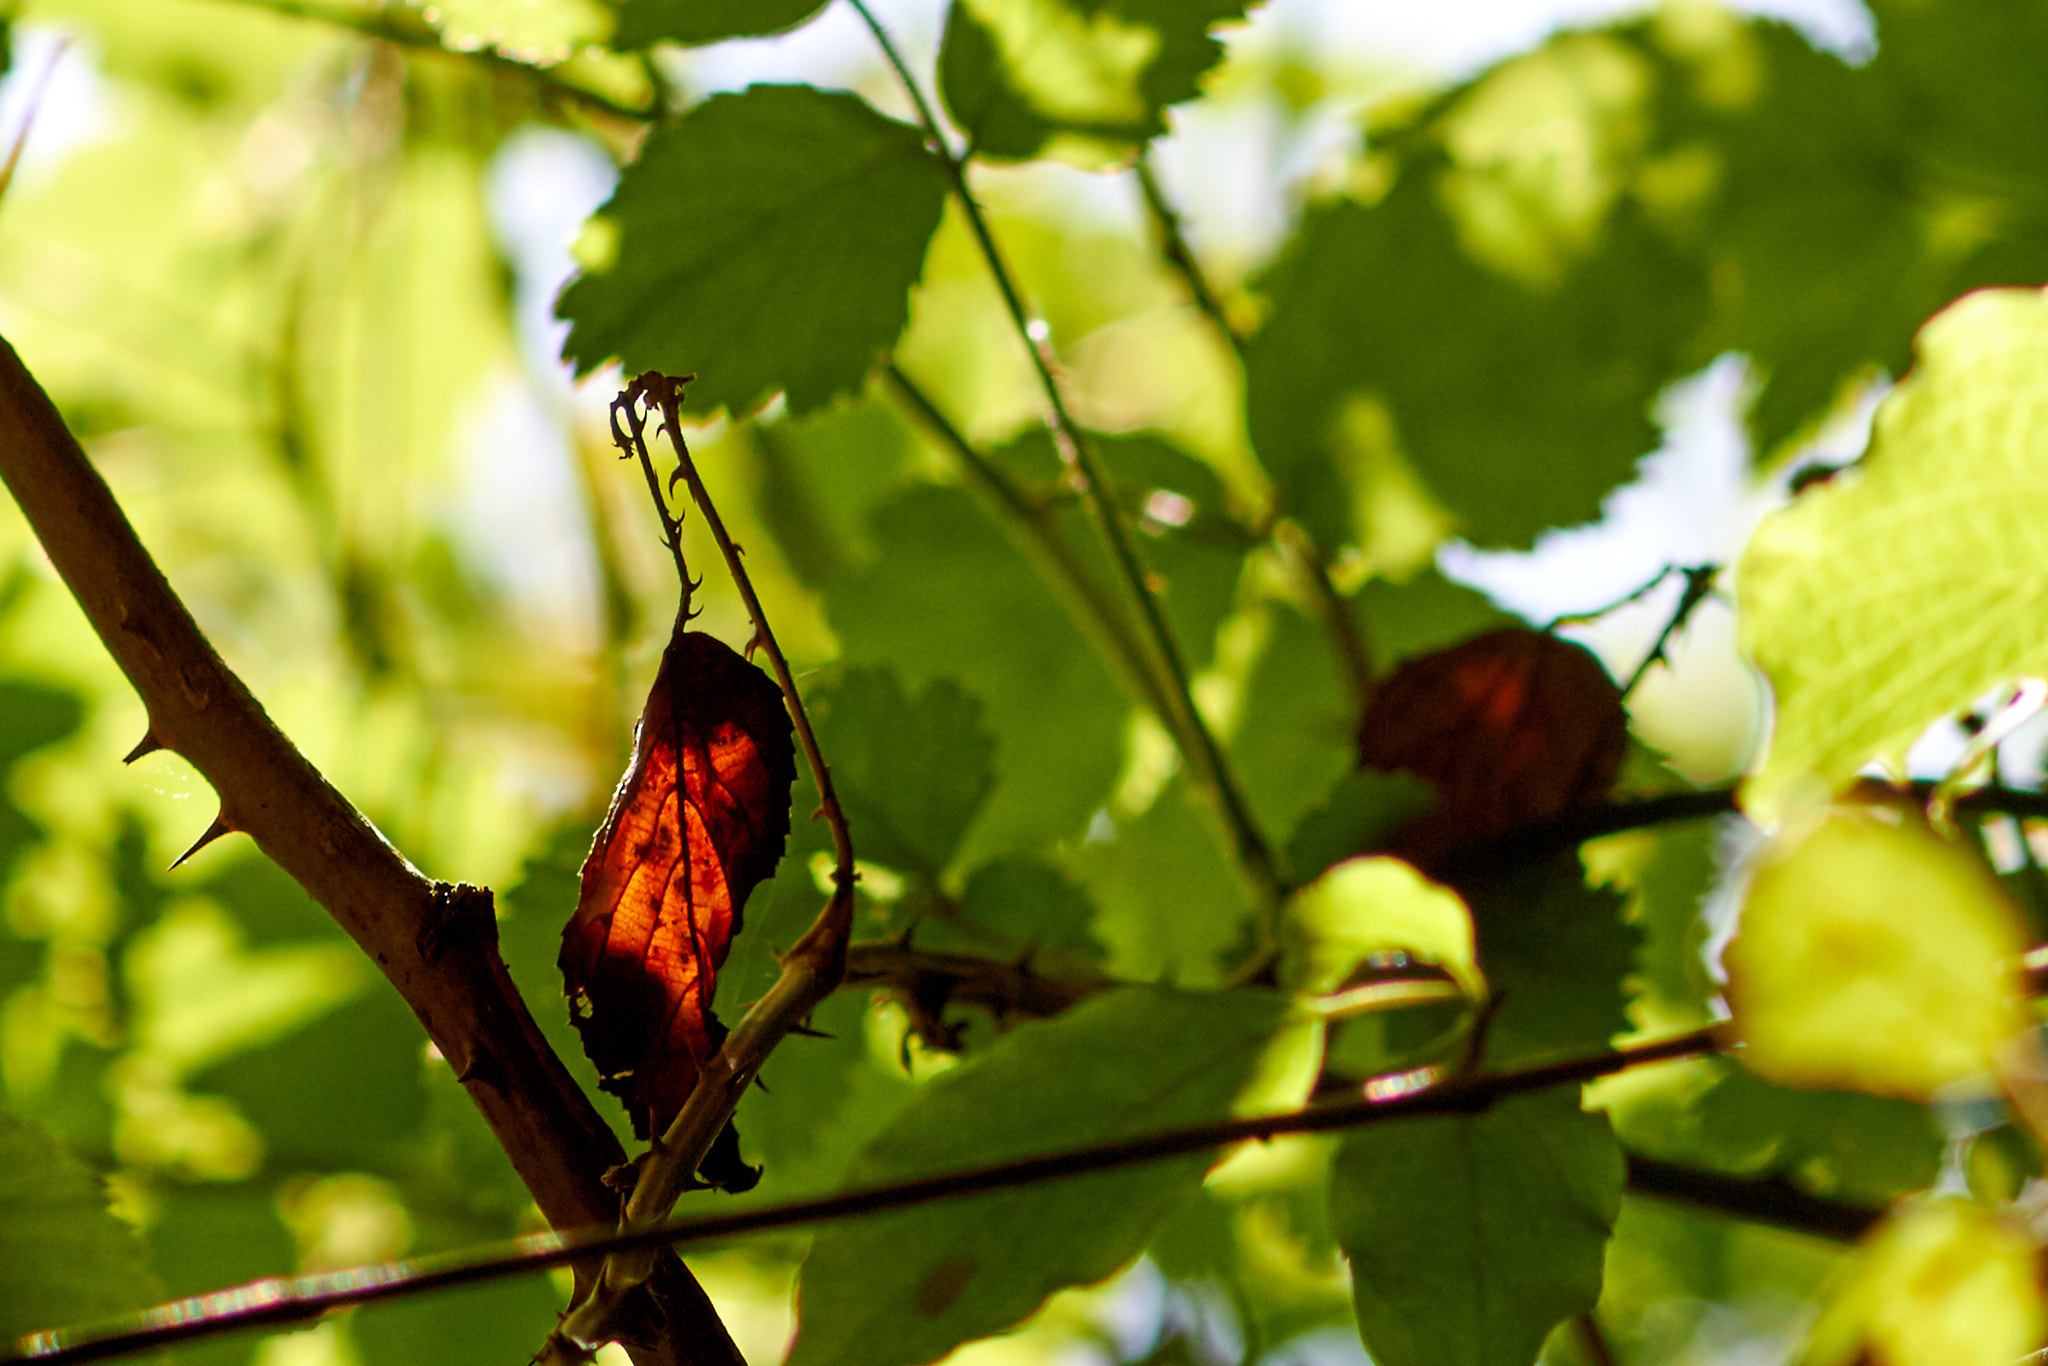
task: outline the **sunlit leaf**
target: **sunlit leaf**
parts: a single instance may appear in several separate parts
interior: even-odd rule
[[[723,1030],[711,1012],[716,980],[749,893],[774,871],[787,839],[795,769],[792,727],[777,685],[715,637],[687,630],[680,615],[635,732],[634,756],[582,871],[579,903],[564,932],[560,963],[586,1049],[608,1089],[623,1100],[641,1138],[662,1132],[695,1085],[698,1064],[722,1041]]]
[[[1981,862],[1894,812],[1838,812],[1808,834],[1794,836],[1754,873],[1737,934],[1724,955],[1734,1016],[1747,1042],[1741,1060],[1769,1079],[1796,1085],[1839,1087],[1925,1100],[1941,1087],[1991,1073],[1996,1049],[2027,1026],[2013,973],[2025,945],[2017,913]]]
[[[111,1214],[101,1182],[41,1130],[11,1115],[0,1113],[0,1339],[141,1307],[156,1300],[156,1286],[147,1271],[143,1245],[133,1230]]]
[[[615,357],[633,374],[646,369],[699,376],[688,397],[691,410],[749,412],[781,390],[800,414],[856,389],[905,325],[908,295],[939,217],[946,174],[916,129],[886,118],[852,95],[796,86],[757,86],[738,94],[716,95],[652,134],[600,214],[616,233],[616,259],[575,279],[560,296],[558,312],[573,323],[563,351],[583,373]]]
[[[2048,503],[2048,299],[2038,290],[1990,290],[1968,296],[1929,321],[1915,344],[1920,363],[1880,409],[1870,451],[1854,472],[1816,486],[1761,524],[1744,553],[1737,578],[1744,645],[1772,681],[1777,710],[1767,764],[1744,788],[1744,805],[1765,820],[1844,783],[1874,757],[1895,761],[1928,723],[1968,704],[2004,679],[2048,673],[2048,628],[2037,606],[2048,586],[2048,553],[2039,534]]]
[[[1253,909],[1248,891],[1220,845],[1214,816],[1185,781],[1177,778],[1165,787],[1142,813],[1115,822],[1108,838],[1091,840],[1068,854],[1064,865],[1081,879],[1100,909],[1094,933],[1109,950],[1109,970],[1130,980],[1163,980],[1200,987],[1216,986],[1236,964],[1225,960]]]
[[[1963,1199],[1931,1198],[1912,1203],[1881,1225],[1858,1251],[1799,1359],[1802,1366],[1849,1366],[1860,1361],[1879,1366],[2007,1366],[2037,1350],[2047,1329],[2034,1240],[2012,1219]]]
[[[1288,951],[1283,976],[1296,990],[1325,995],[1346,986],[1353,971],[1374,955],[1398,951],[1449,972],[1471,999],[1483,999],[1485,993],[1470,915],[1455,892],[1428,882],[1410,866],[1390,857],[1356,858],[1331,868],[1292,899],[1288,914]]]
[[[819,1234],[803,1272],[798,1293],[799,1331],[790,1366],[908,1366],[935,1361],[960,1343],[1008,1328],[1030,1314],[1053,1290],[1103,1279],[1137,1254],[1153,1228],[1178,1201],[1196,1189],[1210,1160],[1199,1156],[832,1225]],[[1097,996],[1057,1020],[1018,1026],[982,1060],[938,1079],[864,1152],[847,1179],[853,1184],[940,1173],[1222,1116],[1254,1075],[1261,1056],[1288,1014],[1284,999],[1274,993],[1185,994],[1154,988],[1129,988]]]
[[[1422,1119],[1361,1129],[1343,1139],[1332,1175],[1331,1214],[1351,1266],[1360,1331],[1373,1360],[1383,1366],[1529,1366],[1552,1327],[1598,1300],[1607,1239],[1619,1209],[1624,1177],[1623,1157],[1605,1115],[1582,1113],[1575,1088],[1511,1098],[1481,1115]]]
[[[976,154],[1013,158],[1033,157],[1062,132],[1085,136],[1099,162],[1164,132],[1163,107],[1195,96],[1198,79],[1222,57],[1222,46],[1209,32],[1218,22],[1244,16],[1245,0],[1110,0],[1079,4],[1063,0],[955,0],[949,9],[939,66],[941,90],[954,121],[967,132]]]

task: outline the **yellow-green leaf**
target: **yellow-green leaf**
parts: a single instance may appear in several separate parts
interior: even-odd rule
[[[1745,647],[1770,677],[1778,712],[1768,763],[1744,790],[1745,807],[1766,820],[1845,782],[1873,758],[1897,758],[1926,725],[2014,676],[2048,674],[2048,400],[2048,296],[2030,288],[1972,293],[1931,319],[1916,339],[1917,366],[1880,409],[1870,452],[1855,471],[1813,488],[1760,526],[1739,564],[1740,607]]]
[[[1730,1000],[1747,1044],[1742,1060],[1764,1076],[1790,1085],[1844,1088],[1924,1100],[1939,1087],[1990,1072],[1997,1046],[2026,1027],[2012,971],[2025,942],[2017,913],[1983,864],[1900,814],[1887,810],[1837,814],[1766,861],[1753,878],[1737,935],[1726,952]]]
[[[1484,996],[1485,987],[1477,965],[1473,924],[1468,909],[1454,892],[1430,882],[1408,864],[1389,857],[1360,857],[1336,865],[1304,889],[1291,903],[1284,979],[1297,990],[1318,994],[1336,992],[1371,954],[1398,951],[1447,970],[1470,999]]]
[[[1912,1204],[1878,1228],[1857,1255],[1817,1325],[1799,1366],[1845,1366],[1861,1360],[1882,1366],[2005,1366],[2037,1349],[2047,1329],[2032,1241],[2012,1222],[1973,1202],[1932,1198]]]

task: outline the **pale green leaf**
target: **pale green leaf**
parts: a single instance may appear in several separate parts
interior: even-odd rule
[[[2002,681],[2048,669],[2048,342],[2048,301],[2039,290],[2003,289],[1970,294],[1929,321],[1917,340],[1918,367],[1880,407],[1870,452],[1854,471],[1814,487],[1760,526],[1742,557],[1738,575],[1743,644],[1770,678],[1778,708],[1768,762],[1744,789],[1744,806],[1766,821],[1843,784],[1874,757],[1896,759],[1928,723],[1967,704]]]
[[[1554,1325],[1593,1306],[1599,1296],[1606,1243],[1618,1211],[1625,1176],[1623,1157],[1605,1115],[1581,1111],[1576,1087],[1513,1098],[1482,1114],[1414,1120],[1363,1128],[1344,1138],[1332,1173],[1331,1212],[1340,1242],[1350,1260],[1361,1336],[1378,1366],[1530,1366]]]
[[[1847,1269],[1800,1359],[1800,1366],[1847,1366],[1862,1361],[1888,1366],[2003,1366],[2027,1358],[2039,1345],[2048,1325],[2036,1263],[2037,1248],[2022,1224],[1969,1201],[1943,1198],[1911,1203],[1877,1229]]]
[[[1035,157],[1060,135],[1078,136],[1090,162],[1104,161],[1164,131],[1163,107],[1195,96],[1199,78],[1222,57],[1222,45],[1208,33],[1213,24],[1244,16],[1245,0],[955,0],[949,9],[939,66],[941,91],[955,122],[968,133],[974,153],[1013,158]]]
[[[1943,1086],[1992,1072],[1995,1049],[2026,1027],[2011,968],[2026,945],[2019,916],[1991,874],[1976,858],[1892,811],[1840,812],[1802,837],[1796,835],[1754,874],[1737,934],[1725,953],[1730,1000],[1747,1044],[1741,1059],[1764,1076],[1788,1084],[1847,1088],[1924,1100]]]
[[[1470,999],[1484,998],[1485,984],[1478,967],[1472,918],[1457,893],[1432,883],[1407,864],[1389,857],[1354,858],[1329,869],[1288,903],[1283,979],[1298,990],[1323,995],[1342,988],[1358,966],[1374,954],[1399,951],[1449,972]]]
[[[974,1197],[827,1227],[818,1235],[797,1291],[800,1329],[789,1366],[905,1366],[934,1361],[960,1344],[1008,1328],[1028,1316],[1056,1289],[1103,1279],[1135,1256],[1173,1206],[1198,1187],[1209,1158],[1196,1157]],[[1284,997],[1248,990],[1206,995],[1128,987],[1095,997],[1059,1019],[1020,1026],[1002,1038],[985,1058],[938,1079],[864,1152],[847,1179],[854,1185],[963,1169],[1225,1116],[1257,1075],[1262,1057],[1290,1015]]]

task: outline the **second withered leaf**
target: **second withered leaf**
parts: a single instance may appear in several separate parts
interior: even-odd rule
[[[772,874],[786,847],[795,770],[792,726],[779,690],[769,677],[715,637],[688,629],[679,617],[637,726],[632,757],[581,872],[578,906],[565,930],[559,959],[574,1020],[604,1088],[621,1098],[641,1139],[660,1134],[691,1093],[701,1065],[723,1041],[725,1029],[711,1012],[716,980],[751,890]],[[729,1131],[719,1146],[737,1162]]]

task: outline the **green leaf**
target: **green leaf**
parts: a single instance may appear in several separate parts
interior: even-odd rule
[[[962,856],[973,862],[999,852],[1026,852],[1081,833],[1107,797],[1120,767],[1128,705],[1057,599],[964,490],[926,486],[907,491],[878,508],[871,526],[877,557],[826,587],[826,613],[849,665],[890,664],[908,687],[921,688],[934,678],[951,678],[983,704],[983,721],[995,738],[996,788],[983,809]]]
[[[1887,1218],[1857,1251],[1799,1359],[1799,1366],[1854,1366],[1861,1362],[1940,1363],[1956,1366],[2001,1366],[2032,1354],[2048,1327],[2034,1239],[2010,1214],[1971,1200],[1944,1196],[1911,1202]]]
[[[1217,631],[1236,606],[1238,581],[1253,540],[1230,515],[1228,491],[1214,469],[1159,436],[1092,434],[1090,438],[1123,512],[1138,530],[1133,542],[1162,599],[1169,625],[1191,669],[1205,668],[1214,657]],[[1047,429],[1032,428],[988,454],[1035,498],[1060,508],[1058,526],[1107,592],[1122,579],[1104,546],[1096,522],[1073,495]]]
[[[133,1229],[111,1215],[101,1181],[38,1127],[0,1111],[0,1340],[143,1307],[157,1300],[157,1287],[147,1271],[144,1247]]]
[[[263,1134],[274,1162],[289,1170],[379,1169],[400,1145],[418,1133],[426,1117],[426,1096],[422,1085],[425,1039],[419,1022],[392,992],[380,985],[369,993],[273,1043],[204,1069],[191,1080],[193,1091],[226,1095]]]
[[[1007,158],[1033,158],[1062,132],[1083,136],[1095,165],[1164,133],[1163,107],[1195,97],[1199,79],[1222,57],[1222,46],[1209,32],[1218,22],[1244,16],[1244,0],[952,0],[938,64],[941,92],[954,122],[967,132],[974,154]]]
[[[800,582],[816,590],[874,551],[866,536],[870,514],[879,503],[900,489],[911,468],[916,446],[899,410],[871,394],[860,400],[833,405],[800,421],[752,423],[747,429],[757,475],[756,510]]]
[[[278,1216],[276,1193],[267,1184],[249,1183],[230,1185],[172,1183],[157,1190],[158,1210],[147,1236],[152,1262],[169,1297],[198,1295],[262,1278],[292,1274],[298,1259],[292,1236]],[[238,1366],[249,1361],[258,1344],[247,1335],[236,1335],[179,1346],[176,1357],[181,1366]]]
[[[1576,1087],[1511,1098],[1479,1116],[1418,1119],[1360,1129],[1343,1139],[1330,1186],[1333,1223],[1351,1264],[1360,1332],[1378,1366],[1530,1366],[1554,1325],[1593,1306],[1599,1297],[1605,1246],[1619,1209],[1625,1174],[1623,1158],[1605,1115],[1580,1110]]]
[[[799,86],[757,86],[738,94],[716,95],[652,134],[600,213],[617,234],[616,260],[573,281],[558,299],[558,313],[573,323],[563,351],[583,374],[616,356],[630,374],[648,369],[699,374],[688,401],[692,411],[750,412],[781,390],[797,415],[856,390],[905,325],[909,293],[938,220],[947,181],[918,130],[884,117],[854,96]]]
[[[799,1333],[789,1366],[911,1366],[936,1360],[961,1343],[998,1332],[1024,1319],[1056,1289],[1101,1280],[1132,1259],[1175,1203],[1198,1187],[1210,1158],[1197,1157],[986,1195],[830,1226],[819,1234],[802,1274],[798,1294]],[[852,1184],[934,1174],[1221,1117],[1253,1077],[1261,1056],[1288,1014],[1284,998],[1265,991],[1194,995],[1153,988],[1124,988],[1091,999],[1060,1019],[1018,1026],[982,1059],[939,1078],[862,1155],[847,1179]]]
[[[822,1002],[809,1023],[829,1038],[798,1036],[785,1039],[762,1068],[763,1086],[749,1088],[736,1120],[748,1158],[764,1168],[760,1185],[743,1199],[770,1202],[831,1190],[844,1181],[848,1165],[919,1093],[894,1057],[876,1057],[867,1033],[869,1002],[865,993],[843,992]]]
[[[995,781],[991,765],[995,743],[981,723],[981,705],[950,679],[931,679],[915,699],[907,696],[893,669],[867,667],[848,670],[819,700],[818,730],[860,859],[935,878],[945,871]]]
[[[1920,364],[1879,409],[1871,448],[1855,473],[1817,485],[1761,524],[1744,553],[1737,576],[1743,645],[1771,679],[1777,710],[1768,761],[1744,789],[1744,807],[1766,822],[1849,781],[1873,757],[1895,762],[1929,722],[1965,706],[2004,679],[2048,673],[2048,635],[2036,606],[2048,586],[2048,556],[2038,531],[2048,520],[2048,488],[2038,473],[2048,460],[2048,423],[2041,416],[2048,379],[2040,360],[2048,346],[2048,301],[2039,290],[1989,290],[1966,297],[1931,320],[1915,342]]]
[[[1268,639],[1248,679],[1239,722],[1226,747],[1256,821],[1267,831],[1292,830],[1331,788],[1356,767],[1358,715],[1335,654],[1320,623],[1286,603],[1271,604]]]
[[[1374,577],[1361,586],[1353,601],[1353,612],[1371,653],[1376,674],[1387,675],[1403,661],[1462,642],[1495,627],[1522,624],[1520,619],[1496,607],[1482,592],[1444,577],[1432,568],[1399,582]]]
[[[1949,1086],[1994,1073],[2003,1047],[2029,1026],[2012,969],[2027,946],[2022,919],[1982,859],[1894,811],[1842,811],[1808,832],[1781,837],[1749,881],[1738,933],[1725,952],[1731,1008],[1746,1044],[1741,1061],[1768,1078],[1794,1085],[1838,1087],[1925,1101]]]
[[[1492,990],[1506,999],[1490,1021],[1486,1060],[1495,1067],[1597,1050],[1628,1028],[1625,983],[1636,962],[1642,931],[1622,918],[1626,899],[1614,889],[1588,886],[1575,854],[1506,874],[1461,880],[1458,886],[1473,914],[1481,967]]]
[[[1304,815],[1290,837],[1286,849],[1287,864],[1297,882],[1309,881],[1339,862],[1381,846],[1398,828],[1424,814],[1435,800],[1430,785],[1409,775],[1362,769],[1346,775],[1331,789],[1323,804]]]
[[[642,48],[658,42],[672,42],[684,45],[703,45],[741,37],[757,37],[783,32],[804,23],[824,7],[824,0],[624,0],[611,46],[622,51]]]
[[[1931,1108],[1890,1098],[1843,1091],[1784,1087],[1737,1067],[1728,1067],[1721,1079],[1694,1107],[1693,1158],[1723,1169],[1760,1176],[1782,1174],[1819,1194],[1884,1205],[1903,1195],[1928,1188],[1936,1178],[1942,1160],[1943,1136]]]
[[[350,1329],[364,1361],[404,1365],[491,1366],[528,1357],[559,1323],[564,1300],[545,1275],[530,1275],[428,1296],[416,1296],[364,1307],[353,1320]]]
[[[1374,954],[1397,950],[1448,971],[1470,998],[1482,997],[1485,988],[1476,963],[1473,920],[1456,893],[1428,881],[1412,867],[1391,857],[1351,859],[1333,868],[1305,888],[1289,903],[1284,935],[1283,982],[1296,990],[1324,996],[1348,984],[1354,971]]]
[[[1091,930],[1098,911],[1088,892],[1050,864],[1031,858],[1009,857],[992,860],[975,869],[958,899],[961,913],[977,924],[1026,946],[1074,954],[1093,961],[1102,957],[1102,947]]]
[[[1215,986],[1232,966],[1221,959],[1238,941],[1252,908],[1245,886],[1223,851],[1212,815],[1195,804],[1204,801],[1179,778],[1168,783],[1141,814],[1115,821],[1109,839],[1091,839],[1066,856],[1067,868],[1082,880],[1101,909],[1095,924],[1096,937],[1108,947],[1113,974],[1135,980],[1168,980],[1195,987]]]
[[[1692,339],[1705,320],[1705,272],[1624,203],[1615,205],[1584,244],[1529,277],[1483,261],[1460,245],[1467,228],[1447,204],[1462,182],[1432,160],[1406,169],[1378,204],[1331,201],[1310,209],[1295,240],[1261,283],[1271,310],[1246,350],[1247,419],[1253,444],[1287,511],[1329,550],[1357,541],[1360,474],[1390,440],[1468,539],[1485,546],[1525,548],[1545,529],[1588,521],[1658,442],[1651,405],[1664,384],[1699,361]]]

